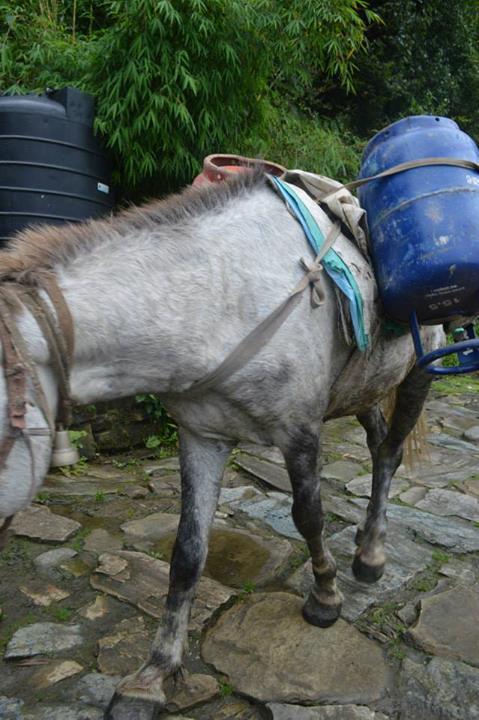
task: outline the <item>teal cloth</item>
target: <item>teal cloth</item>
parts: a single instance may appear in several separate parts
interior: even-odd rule
[[[362,296],[356,281],[348,266],[336,252],[331,248],[325,255],[321,262],[327,274],[348,299],[351,317],[357,346],[360,351],[365,351],[369,344],[369,339],[364,326],[364,309]],[[315,254],[318,255],[325,240],[324,236],[316,221],[307,207],[296,193],[293,187],[276,177],[271,176],[271,180],[298,220]]]

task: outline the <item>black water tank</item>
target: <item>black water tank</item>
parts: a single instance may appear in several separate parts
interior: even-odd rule
[[[65,88],[42,96],[34,95],[0,96],[0,247],[16,232],[31,224],[77,222],[109,213],[113,205],[113,195],[110,184],[111,166],[104,151],[93,133],[94,97],[73,88]]]

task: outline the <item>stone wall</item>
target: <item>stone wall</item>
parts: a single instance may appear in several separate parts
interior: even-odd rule
[[[151,418],[147,413],[143,404],[136,401],[134,397],[116,401],[74,407],[72,430],[86,432],[86,435],[79,440],[81,455],[90,459],[97,453],[104,453],[123,451],[138,447],[144,447],[148,437],[162,433],[161,424]]]

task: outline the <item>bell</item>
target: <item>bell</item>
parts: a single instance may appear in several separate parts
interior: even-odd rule
[[[51,467],[58,467],[74,465],[80,460],[79,452],[72,444],[67,430],[58,429],[55,434],[54,446],[50,464]]]

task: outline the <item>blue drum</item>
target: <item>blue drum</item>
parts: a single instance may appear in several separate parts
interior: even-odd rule
[[[453,316],[479,314],[479,172],[460,167],[444,166],[429,166],[406,171],[368,183],[358,190],[359,201],[367,211],[373,258],[378,282],[386,314],[396,321],[409,323],[411,312],[415,311],[420,322],[437,324]],[[407,161],[436,157],[451,157],[479,162],[479,150],[471,138],[459,129],[454,121],[443,117],[417,116],[404,119],[384,129],[369,142],[363,156],[360,177],[371,176]]]
[[[459,316],[479,316],[479,174],[478,169],[447,165],[429,165],[396,173],[367,183],[358,190],[359,201],[367,212],[373,261],[385,312],[393,320],[402,323],[438,324]],[[431,116],[413,116],[394,123],[377,134],[368,144],[363,155],[360,178],[370,177],[406,162],[432,158],[454,158],[479,163],[479,151],[473,140],[448,118]]]

